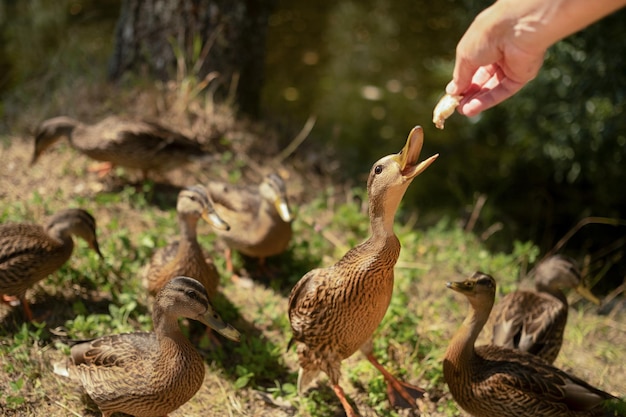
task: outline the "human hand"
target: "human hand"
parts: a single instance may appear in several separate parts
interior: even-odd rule
[[[457,109],[460,113],[470,117],[496,105],[517,93],[520,89],[536,76],[542,65],[547,47],[530,41],[535,37],[531,35],[533,28],[533,21],[521,21],[512,22],[503,11],[496,9],[497,1],[494,6],[490,7],[477,16],[457,45],[453,80],[446,86],[446,92],[451,95],[463,96]]]

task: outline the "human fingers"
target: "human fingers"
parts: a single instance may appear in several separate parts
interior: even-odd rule
[[[525,84],[506,77],[502,71],[498,69],[493,74],[480,88],[479,91],[474,94],[467,96],[461,101],[457,110],[462,114],[466,116],[471,117],[478,115],[483,111],[495,106],[509,98],[518,92]]]

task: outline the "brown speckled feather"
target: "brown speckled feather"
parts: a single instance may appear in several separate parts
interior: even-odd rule
[[[219,273],[210,255],[196,242],[184,242],[184,246],[190,245],[181,249],[180,245],[181,241],[174,241],[166,246],[155,251],[148,266],[144,271],[144,276],[147,282],[147,287],[151,293],[155,293],[167,283],[171,278],[178,276],[187,276],[194,277],[200,281],[206,288],[210,298],[212,298],[217,294],[219,283]]]
[[[351,250],[335,265],[328,268],[312,270],[303,277],[292,290],[289,301],[289,316],[294,335],[294,340],[300,343],[298,349],[300,364],[303,369],[320,369],[329,375],[333,383],[338,383],[340,362],[356,352],[371,336],[384,316],[392,296],[394,279],[393,268],[400,252],[400,244],[395,236],[390,236],[384,250],[376,249],[375,241],[369,240]]]
[[[572,259],[559,255],[555,255],[544,260],[535,269],[535,291],[526,291],[520,290],[508,294],[495,306],[490,323],[493,329],[492,344],[521,350],[538,356],[551,363],[555,360],[559,353],[563,340],[563,336],[568,316],[568,301],[561,288],[575,288],[579,286],[582,280],[578,268]]]
[[[71,238],[64,242],[55,240],[48,235],[41,226],[25,224],[9,224],[0,226],[0,293],[22,297],[27,290],[36,283],[61,267],[69,258],[73,249],[73,242]]]
[[[541,357],[550,363],[554,362],[561,348],[565,326],[567,321],[568,311],[567,304],[550,294],[524,291],[518,291],[505,296],[497,306],[503,306],[494,311],[493,344],[513,349],[518,349]]]

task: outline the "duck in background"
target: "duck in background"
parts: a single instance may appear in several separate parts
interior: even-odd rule
[[[24,223],[11,223],[0,225],[0,291],[5,302],[12,302],[16,296],[22,303],[26,317],[29,321],[33,321],[33,314],[25,298],[25,294],[28,289],[54,272],[67,262],[73,252],[74,244],[72,236],[77,236],[85,240],[89,246],[102,258],[96,235],[96,222],[93,216],[83,209],[74,208],[59,211],[50,217],[44,226]]]
[[[157,123],[143,120],[129,120],[114,116],[110,116],[94,124],[89,125],[67,116],[60,116],[43,121],[36,129],[34,149],[31,165],[35,163],[48,148],[65,136],[73,148],[92,159],[104,162],[90,170],[98,172],[100,176],[104,176],[115,166],[141,170],[143,181],[151,171],[162,173],[182,166],[195,160],[205,160],[209,157],[198,142]]]
[[[216,212],[231,226],[230,230],[216,230],[216,234],[227,244],[226,255],[227,270],[237,279],[232,262],[232,251],[235,250],[249,257],[258,258],[260,267],[265,268],[265,258],[280,254],[286,250],[292,237],[292,224],[293,217],[288,203],[287,192],[285,182],[277,173],[270,173],[264,177],[263,181],[257,186],[239,186],[217,181],[207,183],[207,191],[215,207]]]
[[[203,186],[195,185],[184,188],[179,193],[176,206],[180,233],[180,238],[157,250],[153,255],[143,271],[143,281],[145,286],[152,295],[156,294],[168,281],[177,276],[190,276],[201,282],[212,300],[217,293],[220,279],[217,269],[210,256],[202,249],[197,239],[197,224],[201,218],[211,225],[214,230],[228,230],[230,226],[218,215]]]
[[[599,305],[599,300],[583,285],[580,270],[573,259],[560,255],[556,255],[548,258],[538,264],[534,271],[535,291],[517,291],[507,294],[494,308],[491,322],[493,326],[492,344],[509,348],[518,349],[538,356],[552,364],[560,352],[568,316],[568,304],[567,299],[562,289],[574,288],[580,295]]]

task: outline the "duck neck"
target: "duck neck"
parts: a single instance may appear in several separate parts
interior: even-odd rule
[[[535,283],[535,289],[539,292],[547,293],[553,296],[563,303],[563,304],[567,305],[567,299],[565,295],[561,289],[539,282]]]
[[[60,243],[71,253],[73,249],[74,244],[69,228],[64,224],[52,224],[45,230],[49,237]]]
[[[400,190],[389,190],[381,195],[370,196],[369,213],[372,235],[374,237],[385,238],[395,234],[393,228],[396,213],[407,187]]]
[[[478,308],[471,304],[469,312],[462,324],[452,339],[446,352],[446,359],[452,363],[459,367],[468,364],[471,359],[475,356],[474,346],[478,336],[488,319],[493,303],[491,305]]]
[[[75,119],[68,117],[64,116],[56,119],[58,124],[57,132],[60,133],[57,140],[65,136],[68,140],[71,145],[74,146],[73,135],[72,136],[74,129],[78,126],[82,124]]]
[[[278,211],[275,206],[272,202],[265,198],[261,198],[261,201],[259,205],[257,213],[258,219],[267,218],[274,219],[271,221],[277,220],[282,223],[283,221]]]
[[[163,308],[155,304],[152,316],[154,327],[154,331],[160,344],[163,343],[167,343],[172,340],[182,343],[188,342],[188,341],[183,334],[180,329],[178,321],[175,317],[170,316],[166,314]]]
[[[196,216],[184,215],[179,215],[179,226],[181,234],[181,244],[184,242],[188,244],[192,244],[197,241],[197,227],[198,219]]]

